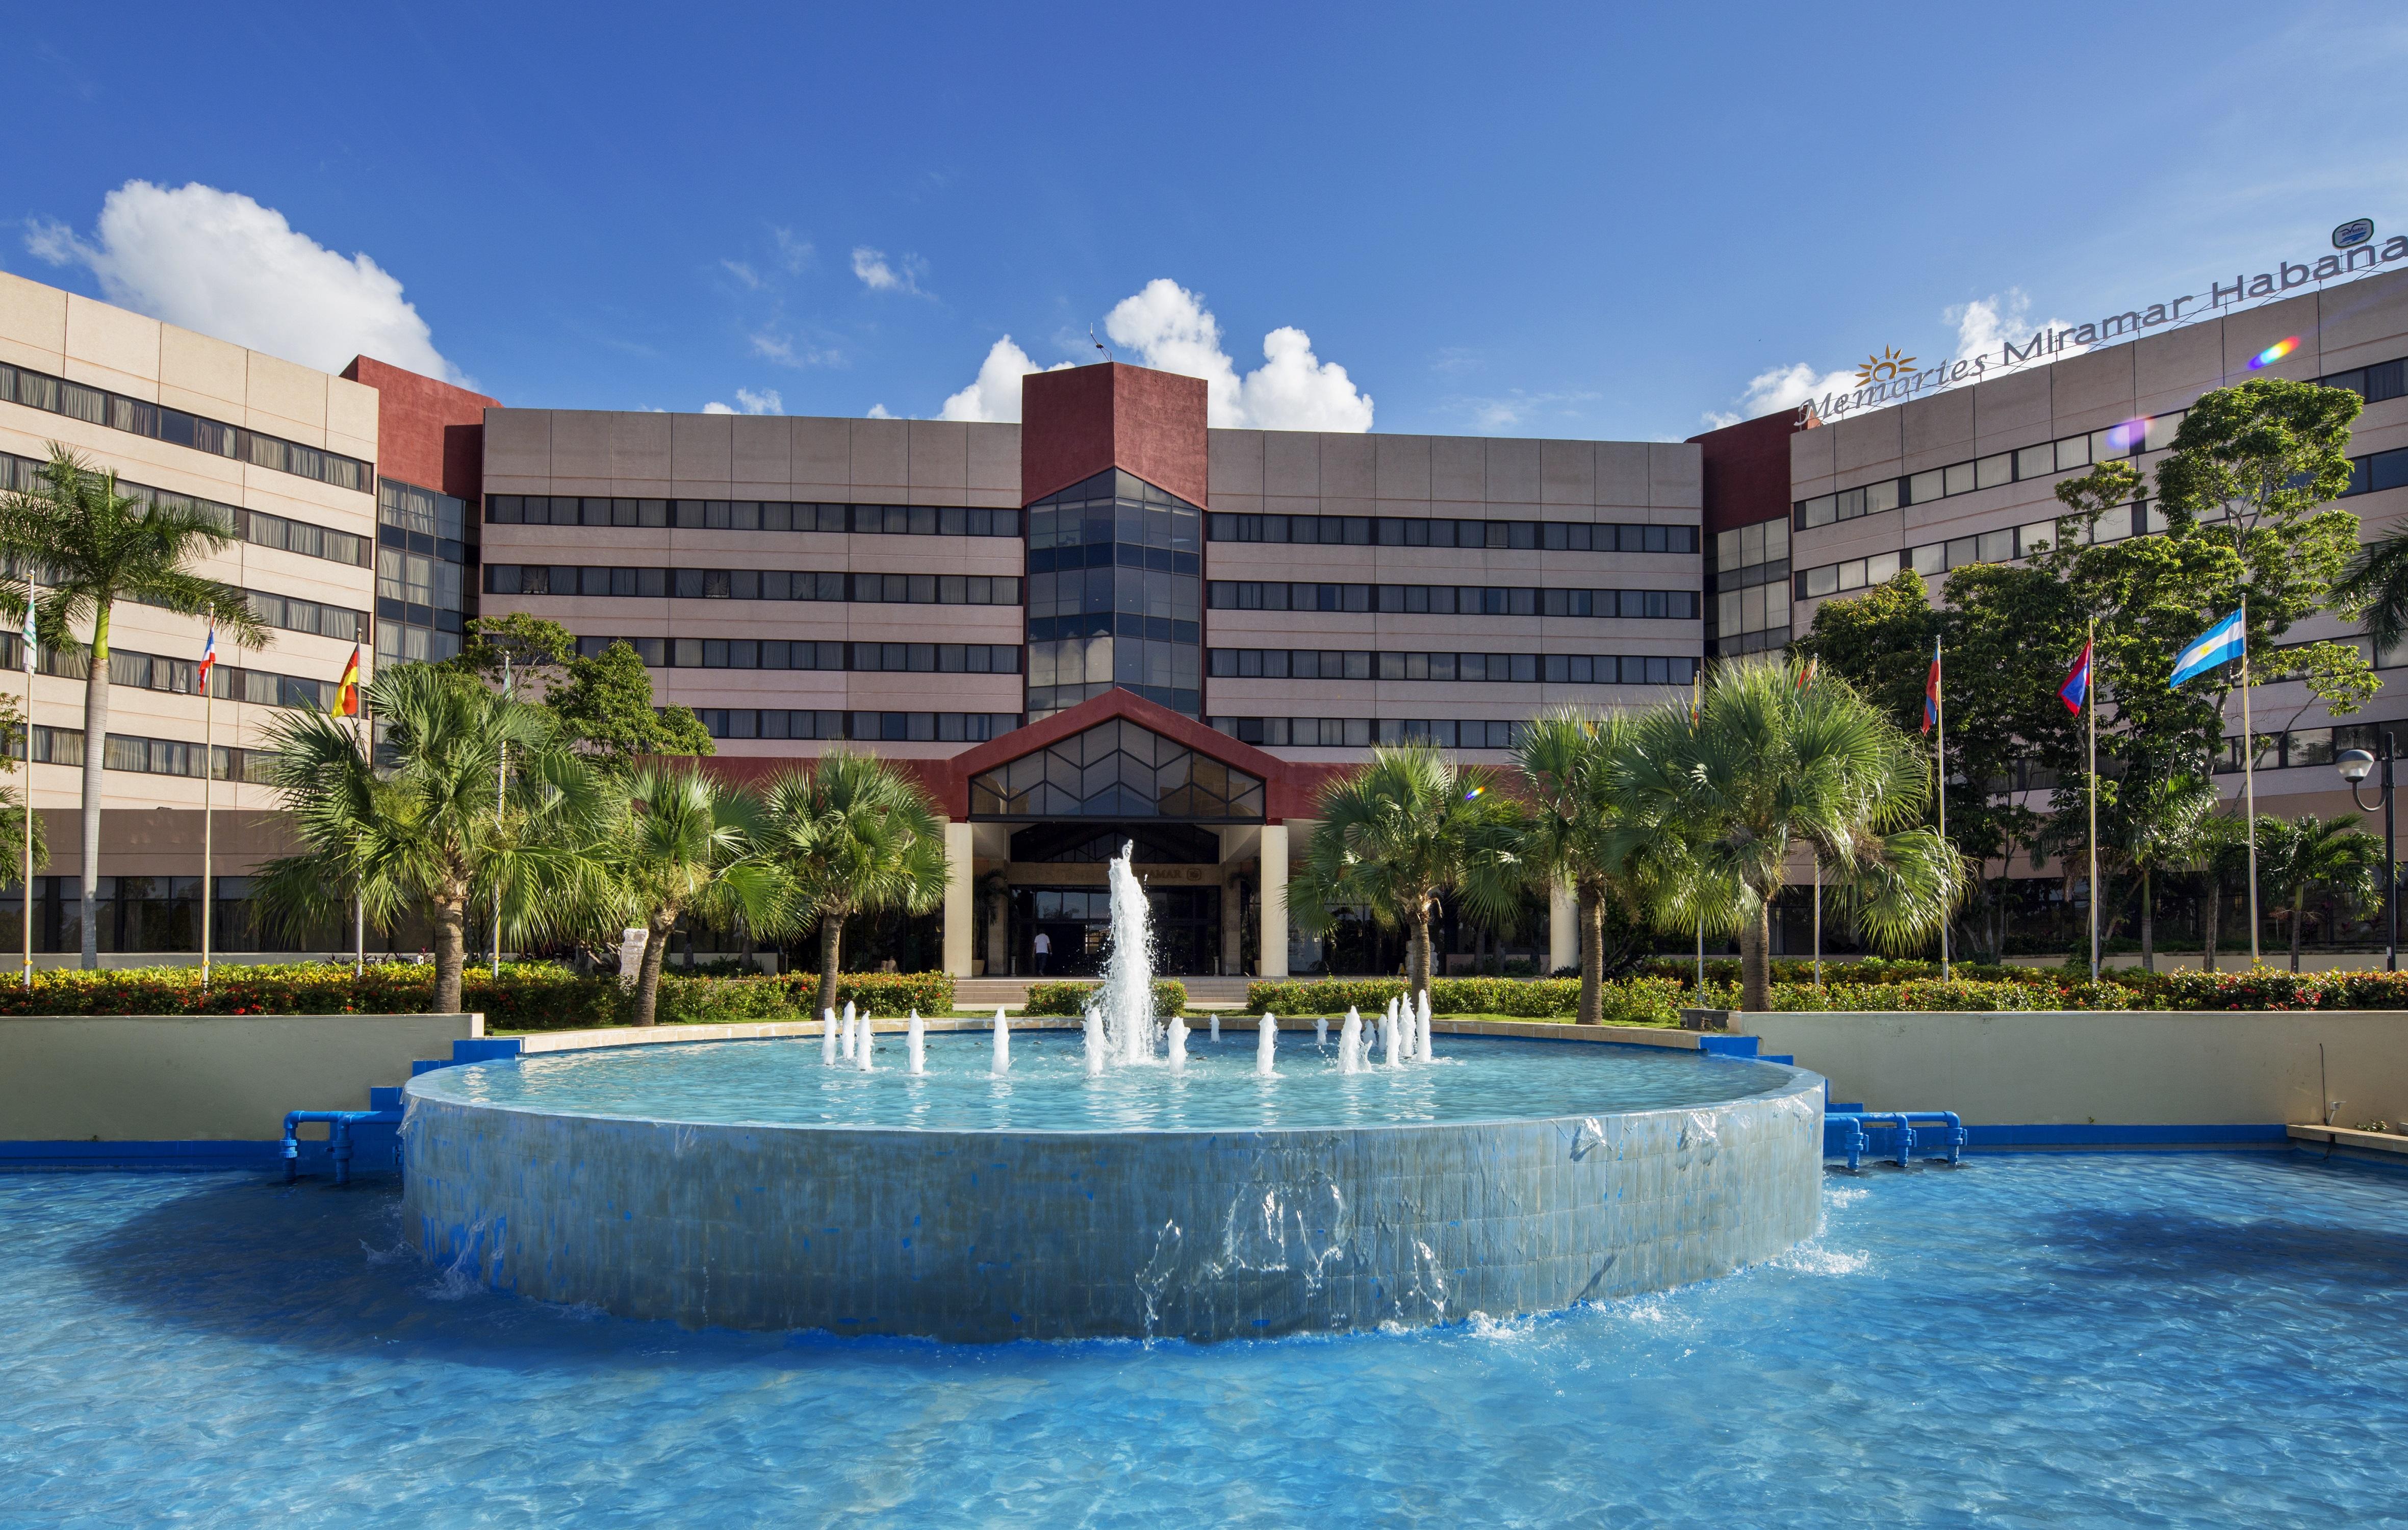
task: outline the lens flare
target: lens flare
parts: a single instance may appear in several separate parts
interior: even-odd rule
[[[2288,336],[2277,342],[2256,354],[2248,364],[2251,370],[2259,369],[2274,364],[2297,350],[2300,343],[2298,336]]]
[[[2105,434],[2107,444],[2111,450],[2121,453],[2129,452],[2139,450],[2146,438],[2149,422],[2146,418],[2138,418],[2109,427]]]

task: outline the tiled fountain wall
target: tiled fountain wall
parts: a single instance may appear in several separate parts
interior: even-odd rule
[[[1735,1090],[1781,1075],[1771,1091],[1698,1108],[1502,1122],[1195,1133],[995,1133],[706,1125],[541,1113],[410,1095],[406,1129],[408,1223],[429,1256],[506,1292],[685,1324],[918,1336],[962,1341],[1115,1336],[1220,1339],[1527,1313],[1690,1282],[1778,1254],[1815,1230],[1821,1173],[1821,1080],[1780,1065],[1731,1062]]]

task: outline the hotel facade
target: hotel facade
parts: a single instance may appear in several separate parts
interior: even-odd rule
[[[1506,764],[1520,722],[1552,706],[1637,707],[1662,699],[1712,657],[1777,649],[1806,629],[1815,608],[1914,567],[1936,590],[1950,567],[2020,558],[2053,522],[2055,482],[2119,452],[2151,467],[2191,400],[2247,375],[2317,379],[2361,393],[2351,508],[2375,536],[2408,511],[2408,272],[2386,272],[1836,419],[1771,415],[1677,444],[1208,429],[1202,381],[1110,363],[1028,378],[1021,424],[520,408],[364,357],[332,376],[7,275],[0,279],[0,467],[21,490],[54,441],[117,473],[127,491],[214,506],[238,536],[204,571],[249,593],[274,641],[220,660],[209,713],[194,685],[203,624],[143,607],[119,608],[96,922],[112,959],[197,949],[202,771],[213,772],[218,945],[259,949],[246,874],[284,844],[256,752],[278,708],[323,701],[355,644],[366,665],[450,656],[473,617],[520,611],[561,622],[589,652],[624,638],[649,665],[658,703],[694,708],[731,772],[757,776],[841,744],[909,762],[943,810],[956,874],[941,914],[881,936],[901,960],[968,973],[1030,973],[1041,932],[1058,972],[1087,967],[1102,946],[1103,859],[1132,840],[1151,888],[1167,971],[1261,974],[1394,963],[1368,929],[1309,941],[1289,929],[1284,887],[1322,782],[1378,742],[1426,738],[1473,762]],[[82,921],[76,855],[82,669],[46,653],[33,680],[33,788],[53,858],[35,885],[37,949],[71,962]],[[2359,717],[2328,719],[2293,685],[2258,692],[2260,811],[2341,810],[2329,756],[2408,712],[2387,689]],[[1514,932],[1444,931],[1455,956],[1515,951],[1542,969],[1572,961],[1571,911],[1559,897]],[[2157,529],[2145,503],[2101,537]],[[2318,619],[2295,638],[2350,636],[2339,619]],[[2297,349],[2256,370],[2249,362],[2287,337]]]

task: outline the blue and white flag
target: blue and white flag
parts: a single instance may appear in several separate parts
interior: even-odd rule
[[[2177,686],[2197,675],[2243,654],[2245,648],[2243,609],[2217,622],[2178,654],[2170,683]]]
[[[26,673],[31,674],[36,671],[36,611],[31,586],[29,584],[24,614],[20,636],[22,664]]]

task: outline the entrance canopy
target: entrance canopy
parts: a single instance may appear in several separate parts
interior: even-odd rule
[[[1190,822],[1260,822],[1265,821],[1265,780],[1122,717],[1096,724],[970,779],[970,816],[974,819],[1158,819]]]

